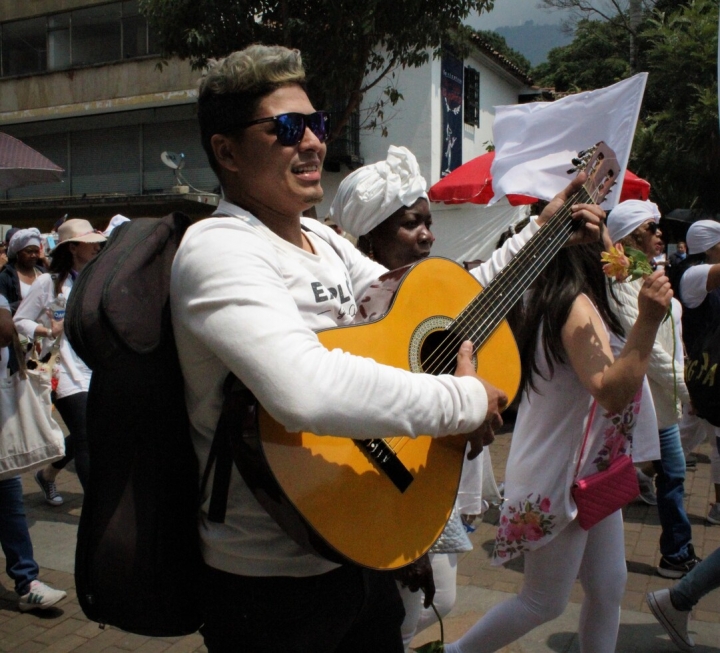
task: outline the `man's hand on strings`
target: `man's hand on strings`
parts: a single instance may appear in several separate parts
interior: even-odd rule
[[[573,234],[567,244],[572,245],[597,241],[600,237],[601,227],[605,218],[605,211],[596,204],[585,204],[579,203],[571,206],[569,215],[574,220],[580,221],[580,226]],[[578,192],[587,179],[586,172],[581,172],[570,184],[550,201],[537,219],[537,223],[540,227],[547,222],[565,203],[568,199]]]

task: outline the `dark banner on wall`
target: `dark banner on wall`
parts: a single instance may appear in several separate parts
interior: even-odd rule
[[[462,164],[462,109],[463,87],[463,62],[452,53],[444,50],[441,61],[441,91],[442,113],[442,148],[441,177],[445,176]]]

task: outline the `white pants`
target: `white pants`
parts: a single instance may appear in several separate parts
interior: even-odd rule
[[[445,617],[451,610],[455,603],[456,598],[457,554],[453,553],[444,554],[438,553],[432,553],[428,555],[432,566],[436,592],[433,602],[441,617]],[[406,615],[402,625],[402,632],[403,642],[406,652],[414,636],[436,622],[437,618],[432,608],[423,608],[424,593],[420,591],[412,592],[398,583],[399,590],[404,604]]]
[[[575,521],[568,525],[557,537],[541,548],[525,554],[524,583],[519,595],[495,606],[455,643],[446,645],[445,653],[492,653],[518,639],[536,627],[561,615],[566,608],[575,579],[579,576],[585,595],[582,607],[579,630],[580,650],[585,653],[614,653],[620,620],[620,605],[627,579],[622,516],[621,511],[617,511],[588,531],[583,531]]]

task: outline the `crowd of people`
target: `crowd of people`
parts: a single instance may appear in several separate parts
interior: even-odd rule
[[[0,273],[0,312],[3,322],[3,334],[1,342],[0,373],[3,377],[19,372],[18,354],[25,351],[28,358],[46,360],[53,355],[53,403],[69,431],[65,439],[65,456],[35,471],[34,477],[47,504],[56,508],[64,503],[57,489],[56,477],[73,460],[81,486],[85,487],[89,465],[86,431],[85,406],[92,372],[75,353],[63,333],[64,322],[63,313],[75,279],[84,266],[99,252],[107,236],[95,230],[86,219],[63,219],[56,223],[51,234],[45,236],[35,227],[9,229],[3,243],[3,254],[6,258]],[[6,571],[15,584],[20,611],[50,608],[66,597],[66,592],[57,590],[38,580],[39,568],[35,560],[26,518],[20,476],[0,480],[0,543],[6,558]],[[109,227],[114,227],[121,216],[116,216]]]
[[[198,113],[202,145],[222,187],[222,198],[214,215],[189,227],[177,252],[171,274],[171,314],[200,470],[206,467],[223,400],[223,383],[231,371],[284,428],[356,439],[463,435],[467,440],[467,455],[460,479],[461,495],[477,497],[473,507],[459,500],[430,554],[393,573],[330,560],[298,543],[262,508],[243,476],[233,471],[224,523],[208,519],[209,496],[204,496],[198,519],[204,562],[202,634],[209,652],[406,652],[414,635],[451,610],[456,596],[457,555],[472,547],[465,526],[481,508],[482,449],[491,443],[509,397],[475,373],[472,342],[462,342],[452,371],[437,375],[415,373],[321,346],[316,331],[353,324],[365,293],[382,274],[428,258],[434,241],[427,186],[414,155],[405,147],[390,146],[386,160],[360,167],[342,181],[325,224],[304,214],[323,199],[321,175],[329,133],[326,113],[315,110],[307,95],[301,53],[278,46],[253,46],[211,63],[199,82]],[[618,456],[632,454],[639,478],[656,504],[662,527],[658,575],[681,580],[674,588],[648,594],[650,608],[682,650],[693,649],[687,623],[692,605],[720,584],[720,552],[702,561],[694,554],[691,526],[684,507],[685,451],[707,435],[717,440],[719,429],[695,414],[684,374],[684,339],[696,338],[702,323],[720,318],[720,222],[695,222],[668,262],[672,284],[663,265],[635,280],[610,279],[602,268],[601,253],[639,250],[650,262],[664,251],[658,208],[652,202],[632,200],[621,203],[607,215],[595,204],[572,204],[567,213],[580,226],[522,299],[516,333],[520,354],[521,394],[506,471],[493,563],[501,565],[524,554],[524,584],[518,595],[492,609],[457,641],[445,644],[446,653],[495,652],[565,610],[576,577],[585,591],[579,629],[581,651],[600,653],[615,651],[627,574],[621,509],[586,530],[578,522],[572,483],[609,467]],[[85,426],[85,407],[91,372],[63,336],[63,319],[51,310],[69,299],[75,279],[107,239],[83,219],[68,219],[57,227],[57,244],[47,252],[38,229],[17,229],[6,242],[7,261],[0,275],[0,344],[9,342],[15,329],[40,358],[59,352],[54,402],[68,429],[66,456],[34,474],[49,506],[63,504],[54,480],[71,459],[84,489],[90,464]],[[66,595],[40,582],[25,521],[19,478],[0,481],[0,538],[23,610],[53,606]],[[470,274],[486,287],[585,182],[583,173]],[[7,366],[17,369],[11,349]]]

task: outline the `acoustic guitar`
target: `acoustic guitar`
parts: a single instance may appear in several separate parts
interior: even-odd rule
[[[313,547],[330,559],[346,559],[365,567],[388,570],[405,566],[425,553],[441,534],[455,503],[466,443],[464,436],[410,438],[401,434],[383,439],[363,440],[304,432],[289,433],[260,407],[258,442],[250,442],[252,429],[245,429],[244,445],[254,448],[257,465],[265,465],[270,477],[255,468],[250,474],[240,469],[256,497],[296,540]],[[523,247],[484,290],[461,266],[443,258],[428,258],[412,266],[384,274],[358,304],[360,323],[317,333],[323,346],[370,358],[380,363],[420,373],[453,373],[459,344],[468,338],[474,342],[478,374],[514,398],[520,382],[519,354],[505,316],[568,239],[575,227],[570,217],[570,207],[577,203],[600,203],[620,172],[614,153],[602,142],[572,161],[589,175],[584,185]]]

